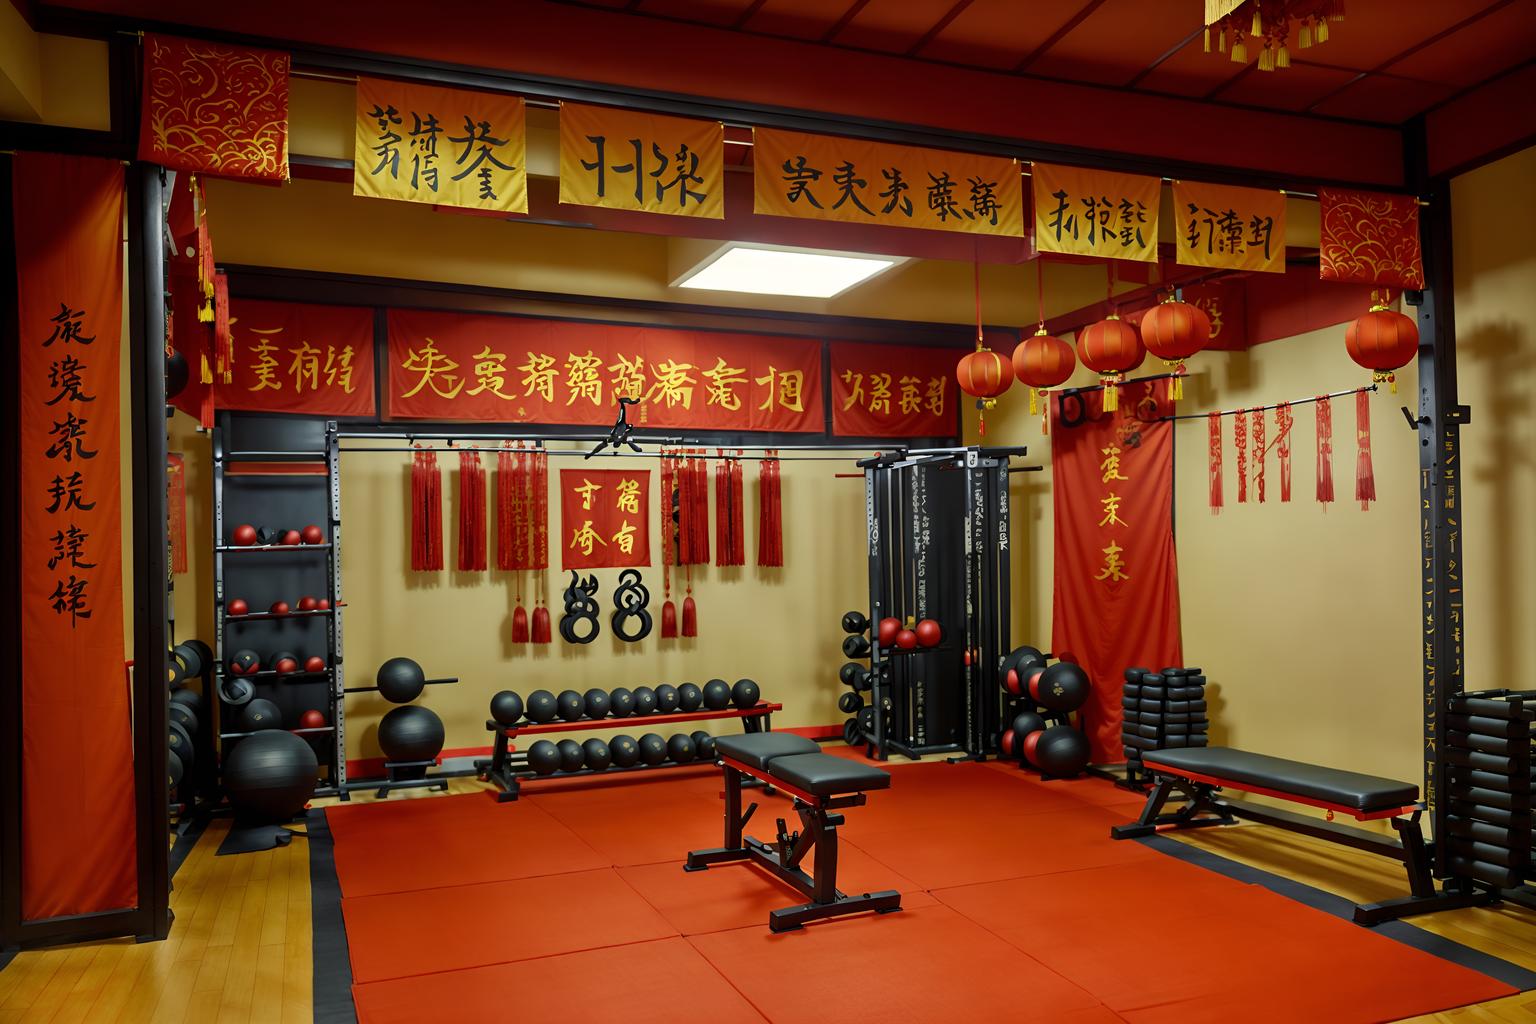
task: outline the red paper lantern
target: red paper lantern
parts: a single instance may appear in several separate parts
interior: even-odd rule
[[[1030,411],[1032,415],[1039,411],[1039,399],[1046,397],[1049,389],[1064,383],[1070,378],[1076,367],[1076,356],[1071,344],[1048,334],[1042,328],[1022,342],[1013,350],[1012,363],[1017,380],[1031,388]]]
[[[1115,313],[1103,320],[1085,327],[1078,335],[1079,357],[1085,366],[1099,374],[1104,388],[1103,407],[1106,412],[1118,410],[1119,384],[1125,374],[1140,365],[1145,356],[1145,349],[1134,327],[1124,322]]]
[[[956,373],[960,389],[978,400],[978,409],[985,410],[994,407],[998,396],[1007,391],[1014,379],[1013,367],[1007,359],[989,349],[980,347],[960,359]],[[979,433],[984,436],[984,419],[979,426]]]
[[[1391,384],[1391,391],[1396,392],[1395,371],[1417,358],[1419,339],[1417,327],[1412,318],[1379,304],[1346,328],[1345,341],[1347,352],[1358,364],[1373,371],[1373,379],[1376,383],[1387,382]]]
[[[1172,382],[1171,395],[1174,400],[1182,399],[1182,378],[1186,371],[1184,361],[1202,350],[1209,340],[1211,327],[1208,315],[1196,305],[1170,298],[1147,312],[1141,322],[1141,338],[1148,352],[1164,361],[1175,375]]]

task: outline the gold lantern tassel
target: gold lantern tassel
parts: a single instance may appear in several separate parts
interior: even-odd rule
[[[1030,390],[1029,407],[1030,415],[1036,415],[1039,411],[1039,398],[1041,393],[1038,389],[1032,388]]]
[[[1260,6],[1258,0],[1254,0],[1253,5],[1253,14],[1252,19],[1251,34],[1256,37],[1263,35],[1263,25]]]
[[[1116,412],[1119,407],[1119,398],[1118,375],[1102,377],[1101,382],[1103,390],[1103,398],[1102,407],[1104,412]]]
[[[1218,32],[1217,38],[1218,46],[1218,52],[1226,53],[1228,49],[1227,38],[1227,31],[1224,21]]]
[[[1205,53],[1210,53],[1212,49],[1211,40],[1212,28],[1208,25],[1203,34],[1203,49]]]
[[[1170,400],[1176,403],[1184,399],[1183,381],[1186,371],[1186,365],[1181,361],[1173,365],[1173,374],[1170,385]]]
[[[1230,58],[1232,62],[1241,63],[1246,63],[1248,59],[1246,45],[1241,35],[1234,32],[1234,40],[1230,52]]]
[[[1284,43],[1280,44],[1276,53],[1276,66],[1281,69],[1290,68],[1290,56],[1287,48]]]
[[[1267,39],[1257,61],[1257,68],[1262,71],[1272,71],[1274,68],[1274,63],[1273,52]]]

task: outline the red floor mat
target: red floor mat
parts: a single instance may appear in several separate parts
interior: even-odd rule
[[[573,953],[527,961],[353,986],[360,1024],[441,1024],[511,1020],[573,1024],[622,1021],[626,1024],[677,1024],[680,1020],[716,1024],[762,1024],[764,1018],[682,938],[670,939]]]
[[[611,867],[610,861],[533,803],[523,800],[498,805],[490,794],[467,795],[327,808],[326,817],[335,839],[336,870],[344,896],[353,897]]]
[[[1386,1021],[1513,993],[1513,989],[1487,977],[1255,886],[1241,884],[1161,856],[1134,868],[1109,867],[937,891],[938,899],[1092,993],[1130,1022],[1233,1021]]]
[[[694,936],[687,939],[763,1013],[776,1024],[835,1021],[839,1024],[976,1020],[981,1021],[1061,1020],[1069,1011],[1095,1009],[1100,1001],[945,906],[927,906],[894,914],[858,917],[776,936],[763,926]]]
[[[359,983],[508,962],[675,936],[678,932],[610,868],[570,874],[346,899],[342,900],[354,981]],[[401,935],[423,936],[402,956]]]
[[[719,797],[699,793],[652,791],[632,799],[589,801],[566,794],[541,798],[538,805],[611,863],[620,866],[659,863],[681,865],[689,849],[719,847],[723,838],[723,803]],[[772,800],[757,813],[761,816],[772,806],[788,808],[788,804]]]

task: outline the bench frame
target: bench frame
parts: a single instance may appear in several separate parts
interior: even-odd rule
[[[824,798],[802,790],[770,773],[721,755],[718,759],[724,770],[724,845],[720,848],[692,851],[687,856],[684,871],[706,870],[710,865],[751,859],[766,868],[810,899],[807,903],[771,911],[768,924],[773,933],[794,930],[811,921],[869,911],[888,913],[901,910],[901,895],[895,889],[850,896],[836,888],[838,852],[837,827],[845,821],[840,809],[866,804],[866,794],[859,792]],[[803,828],[790,833],[783,818],[777,819],[776,843],[769,844],[743,833],[758,804],[754,802],[742,811],[742,782],[756,779],[791,796]],[[808,873],[800,866],[814,850],[813,873]]]
[[[1147,764],[1154,783],[1137,822],[1111,827],[1113,839],[1135,839],[1162,832],[1236,824],[1239,818],[1395,859],[1405,866],[1410,896],[1371,904],[1355,904],[1353,922],[1367,926],[1422,913],[1488,904],[1496,900],[1498,895],[1454,881],[1438,892],[1434,882],[1432,845],[1424,840],[1420,823],[1424,805],[1419,804],[1366,811],[1307,796],[1241,783],[1165,766]],[[1330,812],[1327,821],[1217,796],[1226,787],[1320,808]],[[1395,840],[1371,832],[1332,823],[1333,814],[1345,814],[1359,821],[1389,819],[1399,838]],[[1177,790],[1185,803],[1174,811],[1164,812],[1164,807]]]

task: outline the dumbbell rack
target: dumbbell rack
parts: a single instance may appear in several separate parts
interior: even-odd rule
[[[209,704],[217,728],[218,750],[221,764],[235,741],[253,734],[225,728],[223,720],[227,705],[223,698],[226,683],[241,678],[263,687],[324,683],[329,724],[321,727],[287,730],[302,737],[330,736],[321,764],[327,777],[313,795],[347,797],[343,696],[344,692],[339,455],[335,421],[327,422],[321,450],[232,450],[226,447],[232,424],[226,415],[212,432],[214,520],[214,683]],[[323,466],[326,484],[325,542],[320,544],[239,546],[226,543],[226,485],[231,463],[267,465],[270,476],[320,476],[312,467]],[[323,552],[326,561],[328,609],[278,614],[256,611],[240,616],[227,615],[226,558],[245,560],[276,559],[291,567],[298,559],[310,559]],[[326,669],[316,672],[279,673],[271,669],[236,677],[228,670],[229,647],[228,630],[258,621],[324,619],[326,626]],[[284,523],[295,530],[303,523]]]
[[[568,778],[677,767],[698,766],[700,761],[680,762],[666,761],[659,764],[557,772],[549,776],[540,776],[527,766],[527,752],[516,752],[512,744],[519,735],[542,734],[626,727],[635,728],[645,726],[740,718],[745,732],[771,731],[771,713],[782,710],[783,704],[760,701],[752,707],[615,717],[587,718],[537,723],[527,722],[506,726],[489,719],[485,726],[495,735],[492,757],[474,762],[483,779],[493,782],[500,791],[496,796],[499,803],[518,799],[522,783],[534,778]]]
[[[1451,697],[1445,735],[1448,791],[1440,796],[1446,805],[1446,835],[1435,837],[1449,874],[1464,887],[1479,886],[1502,890],[1517,889],[1536,876],[1532,866],[1533,757],[1532,752],[1533,719],[1536,715],[1536,691],[1515,692],[1496,690],[1458,694]],[[1529,896],[1516,902],[1531,905]]]

